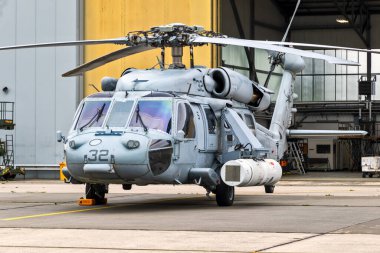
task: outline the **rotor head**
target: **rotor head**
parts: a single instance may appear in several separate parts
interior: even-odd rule
[[[130,46],[135,46],[144,43],[150,46],[155,47],[173,47],[196,46],[200,46],[206,43],[199,43],[194,41],[195,38],[199,36],[212,37],[227,37],[218,33],[210,31],[206,31],[203,27],[198,25],[190,26],[180,23],[173,23],[166,25],[153,27],[149,30],[145,31],[136,31],[128,33],[126,37],[126,44]]]

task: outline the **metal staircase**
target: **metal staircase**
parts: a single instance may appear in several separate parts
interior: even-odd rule
[[[298,142],[296,141],[288,141],[288,147],[291,157],[290,157],[293,163],[300,174],[305,174],[304,163],[305,161],[304,156],[302,150],[301,150]]]
[[[13,135],[6,135],[5,146],[5,152],[3,158],[3,166],[13,168],[14,166],[14,150]]]

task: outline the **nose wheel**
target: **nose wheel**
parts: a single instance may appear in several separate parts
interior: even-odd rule
[[[227,185],[223,182],[220,183],[220,184],[216,186],[215,195],[216,193],[216,201],[219,207],[220,206],[230,206],[233,204],[235,195],[233,186],[229,186]]]
[[[108,193],[108,185],[102,184],[94,184],[86,183],[86,189],[85,196],[86,194],[86,199],[93,199],[95,200],[95,204],[106,204],[107,200],[105,197],[105,194]]]

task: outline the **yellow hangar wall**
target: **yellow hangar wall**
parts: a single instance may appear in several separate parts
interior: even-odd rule
[[[106,38],[121,37],[125,35],[130,31],[147,30],[151,27],[171,23],[182,23],[190,25],[200,25],[208,30],[219,31],[219,0],[111,0],[84,0],[84,39],[101,39]],[[88,72],[84,76],[84,95],[87,96],[97,91],[94,88],[88,85],[93,84],[100,90],[100,81],[103,76],[119,77],[123,70],[129,67],[140,68],[150,68],[157,64],[157,56],[160,56],[160,49],[145,52],[122,59]],[[212,46],[206,46],[194,49],[195,65],[202,65],[214,68],[217,64],[217,49]],[[84,50],[84,62],[87,62],[103,55],[122,48],[122,46],[112,45],[97,45],[95,46],[86,46]],[[189,67],[189,50],[185,48],[183,62]],[[166,64],[171,63],[170,49],[166,49]]]

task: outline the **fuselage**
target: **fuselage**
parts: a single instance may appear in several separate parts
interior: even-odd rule
[[[191,168],[215,168],[218,163],[217,157],[220,147],[220,118],[208,104],[202,103],[189,103],[188,99],[171,95],[167,93],[138,92],[112,92],[98,93],[83,100],[79,107],[65,145],[65,151],[68,170],[73,177],[82,182],[150,184],[155,183],[189,183],[187,176]],[[241,116],[249,123],[248,127],[256,134],[256,125],[253,115],[246,107],[235,108]]]
[[[79,105],[65,144],[65,151],[67,167],[71,175],[80,182],[134,184],[142,185],[155,183],[178,184],[193,183],[189,178],[189,171],[194,168],[209,168],[215,170],[221,166],[220,154],[224,151],[233,151],[240,144],[233,137],[231,141],[224,140],[230,138],[221,134],[222,130],[225,132],[230,130],[226,123],[222,124],[222,110],[227,107],[233,108],[252,133],[259,140],[266,144],[271,150],[265,158],[276,158],[274,148],[276,148],[268,130],[256,124],[253,113],[246,104],[229,98],[214,97],[209,90],[215,89],[211,84],[204,80],[209,69],[192,69],[190,70],[138,70],[132,71],[119,79],[115,91],[96,93],[84,99]],[[251,95],[244,94],[243,98]],[[236,85],[237,89],[244,89]]]

